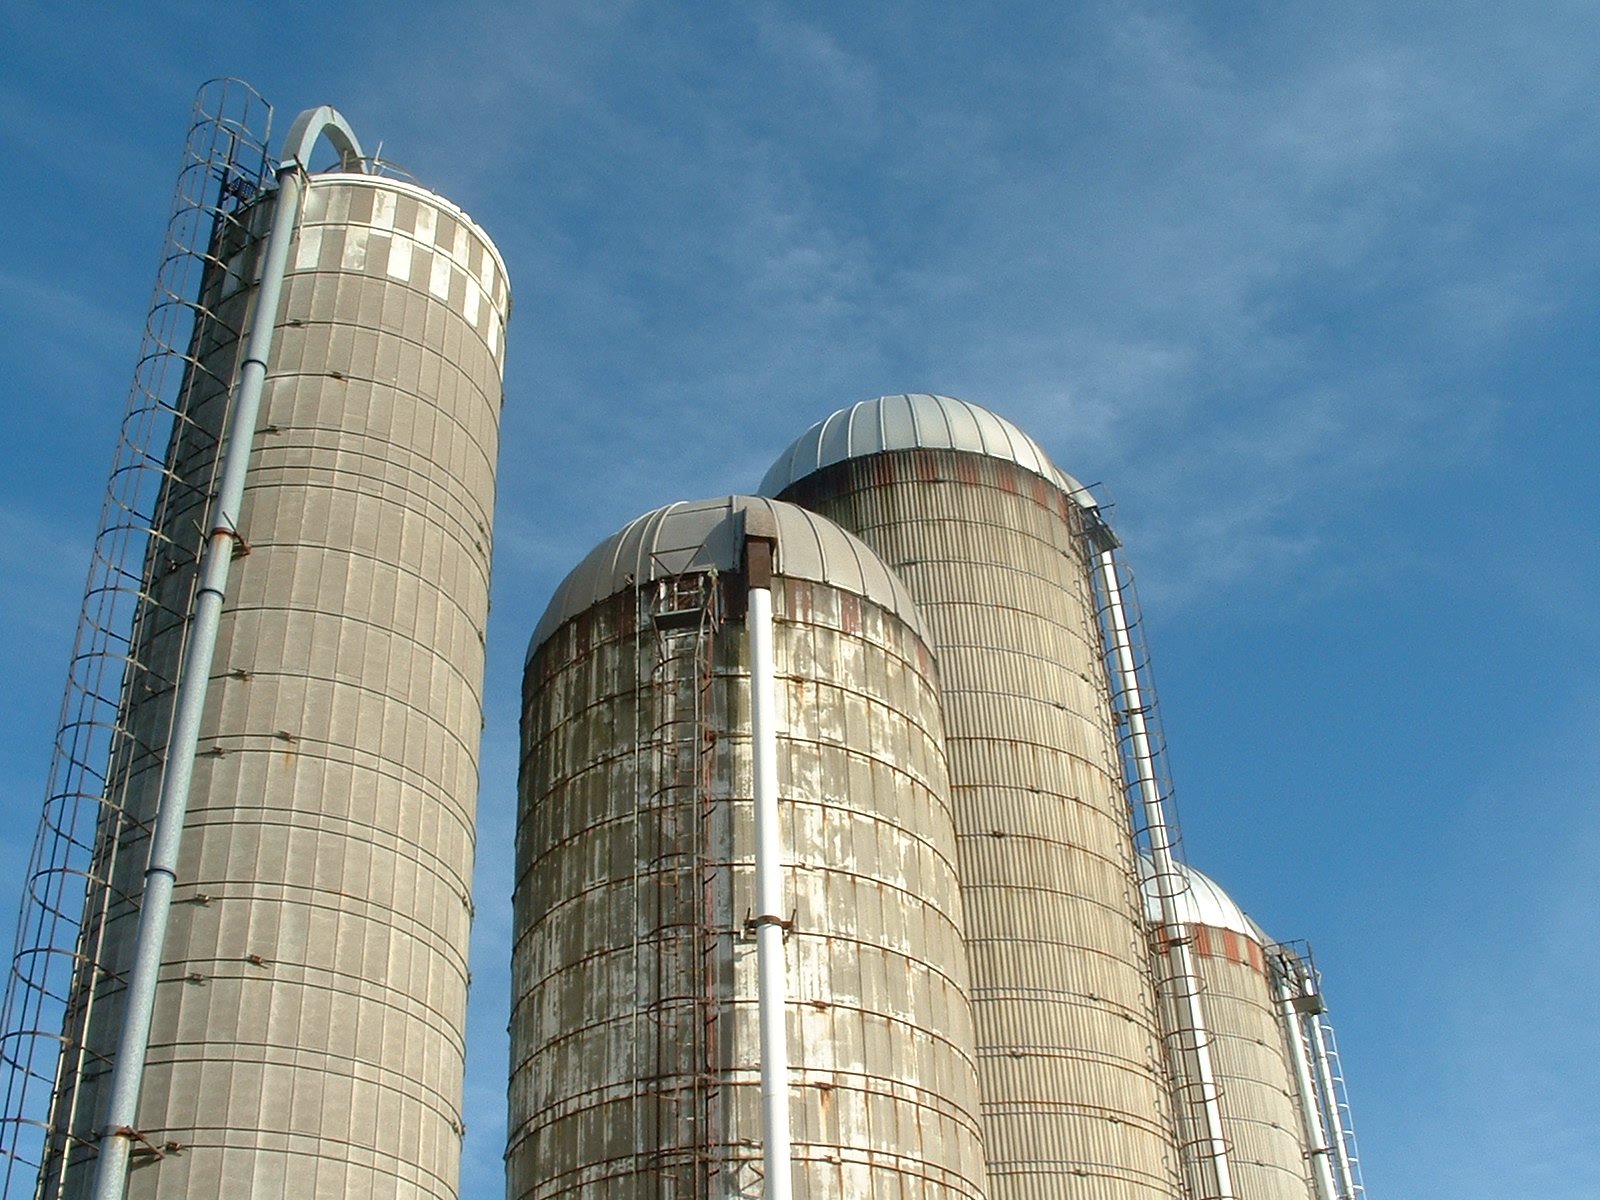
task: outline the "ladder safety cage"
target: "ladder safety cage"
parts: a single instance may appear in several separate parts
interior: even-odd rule
[[[1182,863],[1181,834],[1141,611],[1131,571],[1101,506],[1083,503],[1079,497],[1082,549],[1089,569],[1117,740],[1120,774],[1134,847],[1140,862],[1139,901],[1156,900],[1160,912],[1152,924],[1151,962],[1163,1018],[1168,1072],[1177,1106],[1177,1127],[1184,1164],[1200,1175],[1198,1200],[1234,1200],[1227,1141],[1221,1118],[1222,1089],[1212,1065],[1213,1039],[1204,1016],[1204,985],[1193,956],[1193,936],[1182,915],[1192,911],[1190,879]]]
[[[106,972],[101,939],[110,907],[137,904],[136,896],[111,894],[118,847],[146,829],[124,812],[125,789],[136,767],[160,765],[167,729],[160,721],[135,731],[125,717],[131,702],[165,697],[167,725],[181,652],[158,661],[145,653],[149,631],[161,624],[183,628],[191,596],[158,584],[199,561],[204,531],[171,516],[186,509],[203,511],[214,493],[221,438],[189,416],[196,388],[220,390],[231,401],[231,380],[215,373],[232,339],[234,367],[242,350],[242,331],[221,320],[209,300],[241,285],[222,258],[224,241],[247,245],[261,235],[242,216],[271,179],[271,106],[248,84],[224,77],[204,84],[195,101],[139,356],[116,447],[76,632],[43,809],[26,872],[16,938],[0,1021],[0,1197],[52,1200],[63,1180],[46,1166],[61,1160],[87,1122],[71,1110],[78,1099],[72,1083],[87,1064],[84,1037],[97,986]]]
[[[713,569],[658,576],[638,588],[636,620],[634,874],[634,974],[638,990],[632,1020],[634,1162],[622,1168],[652,1182],[645,1188],[691,1200],[709,1200],[719,1165],[713,1144],[718,1115],[718,939],[727,934],[727,913],[720,913],[717,882],[731,865],[716,836],[715,753],[716,634],[726,619],[720,575]],[[666,566],[652,556],[657,571]]]

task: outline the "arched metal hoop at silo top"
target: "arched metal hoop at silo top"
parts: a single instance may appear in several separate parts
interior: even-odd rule
[[[325,137],[340,154],[342,171],[366,172],[365,158],[356,135],[342,114],[330,106],[324,105],[303,111],[292,124],[286,137],[279,173],[292,166],[303,172],[310,171],[310,155],[317,142]]]

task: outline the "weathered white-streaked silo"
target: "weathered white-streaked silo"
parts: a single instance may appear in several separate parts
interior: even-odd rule
[[[504,265],[485,233],[449,201],[407,181],[345,171],[305,176],[223,608],[135,1124],[132,1197],[270,1196],[455,1197],[459,1177],[468,938],[490,545],[508,286]],[[111,882],[85,938],[95,977],[74,1000],[43,1195],[83,1196],[89,1189],[119,1029],[172,699],[170,688],[136,689],[123,703],[127,732],[107,790],[124,804],[120,827],[103,827],[98,854]],[[175,664],[183,653],[186,603],[210,520],[206,508],[261,269],[261,245],[280,193],[267,193],[216,234],[182,411],[168,459],[168,513],[146,569],[150,594],[133,649],[136,660]],[[129,678],[173,678],[169,668]]]
[[[1182,936],[1189,938],[1201,986],[1201,1002],[1216,1081],[1234,1191],[1239,1200],[1317,1200],[1310,1175],[1312,1151],[1298,1096],[1298,1086],[1269,960],[1274,943],[1215,882],[1193,868],[1182,868],[1187,886],[1178,892]],[[1185,1163],[1193,1196],[1207,1196],[1208,1163],[1198,1160]],[[1152,880],[1145,883],[1147,912],[1154,930],[1162,930],[1161,911]],[[1184,1142],[1199,1147],[1204,1139],[1197,1133]]]
[[[746,599],[759,584],[746,546],[770,546],[783,917],[793,920],[783,944],[794,1195],[816,1200],[983,1197],[985,1190],[968,985],[938,690],[922,620],[905,588],[864,545],[813,513],[762,499],[734,497],[657,509],[603,542],[563,583],[533,636],[525,677],[514,931],[508,1190],[510,1198],[777,1196],[764,1177],[754,924],[757,919],[752,723],[754,639],[744,626]]]
[[[998,1200],[1153,1200],[1177,1196],[1181,1189],[1171,1102],[1130,831],[1076,484],[1021,429],[980,408],[941,396],[887,396],[840,410],[798,438],[770,471],[760,490],[823,514],[864,540],[905,581],[929,625],[939,663],[969,950],[991,1194]]]

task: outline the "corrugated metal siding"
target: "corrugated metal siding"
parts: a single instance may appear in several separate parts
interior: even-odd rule
[[[455,1197],[459,1170],[470,884],[503,327],[509,296],[488,242],[413,185],[314,177],[290,265],[240,524],[250,550],[235,563],[215,660],[138,1122],[146,1139],[184,1148],[159,1160],[135,1161],[129,1196],[340,1195]],[[170,455],[176,476],[203,490],[239,348],[203,324],[195,341],[204,364]],[[101,1101],[120,1014],[121,982],[97,987],[77,1118],[86,1132]],[[125,830],[105,934],[112,963],[129,961],[148,827]],[[150,569],[154,587],[179,595],[191,585],[201,514],[197,499],[179,505]],[[225,242],[204,302],[237,326],[258,268],[245,239]],[[129,779],[129,811],[148,822],[159,782],[159,763],[152,757],[116,766]],[[157,745],[170,715],[170,694],[134,698],[126,718]],[[148,626],[139,652],[176,662],[182,628]],[[403,248],[407,265],[445,263],[442,287],[434,270],[397,277],[389,248]],[[68,1169],[68,1196],[88,1187],[92,1163]],[[271,201],[255,210],[260,230]]]
[[[1155,1003],[1088,572],[1075,531],[1076,508],[1056,489],[1008,461],[920,448],[851,460],[818,471],[781,494],[835,520],[875,549],[906,581],[933,632],[941,673],[962,892],[966,905],[991,1191],[996,1200],[1149,1200],[1180,1195],[1181,1184]]]
[[[694,633],[665,644],[637,619],[637,596],[625,593],[558,628],[532,656],[526,678],[513,963],[512,1067],[508,1194],[514,1200],[577,1196],[723,1196],[760,1194],[760,1114],[754,945],[741,932],[753,895],[747,668],[741,624],[724,624],[713,633],[710,672],[695,683]],[[797,1195],[820,1198],[980,1198],[985,1194],[969,984],[938,694],[927,649],[902,621],[858,596],[819,584],[780,579],[776,585],[781,795],[787,884],[796,923],[789,937],[789,1038]]]

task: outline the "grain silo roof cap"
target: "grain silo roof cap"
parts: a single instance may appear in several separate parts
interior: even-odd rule
[[[1080,483],[1058,468],[1038,443],[1009,420],[981,407],[951,397],[929,394],[903,394],[878,397],[840,409],[802,434],[778,459],[759,486],[760,495],[775,496],[819,470],[845,460],[899,450],[922,448],[964,451],[1009,461],[1051,482],[1086,507],[1093,507],[1094,499]]]
[[[1180,919],[1189,924],[1199,924],[1232,931],[1250,938],[1264,947],[1274,944],[1274,940],[1212,879],[1192,867],[1179,865],[1188,885],[1179,895]],[[1139,865],[1147,920],[1157,922],[1161,919],[1159,894],[1150,861],[1141,855]]]
[[[894,613],[930,645],[931,639],[907,587],[867,545],[825,518],[789,503],[761,497],[728,496],[692,502],[677,501],[633,520],[593,549],[558,587],[529,642],[528,660],[560,626],[604,599],[644,583],[681,574],[742,570],[745,527],[760,525],[762,534],[776,531],[776,575],[821,583],[861,596]]]

